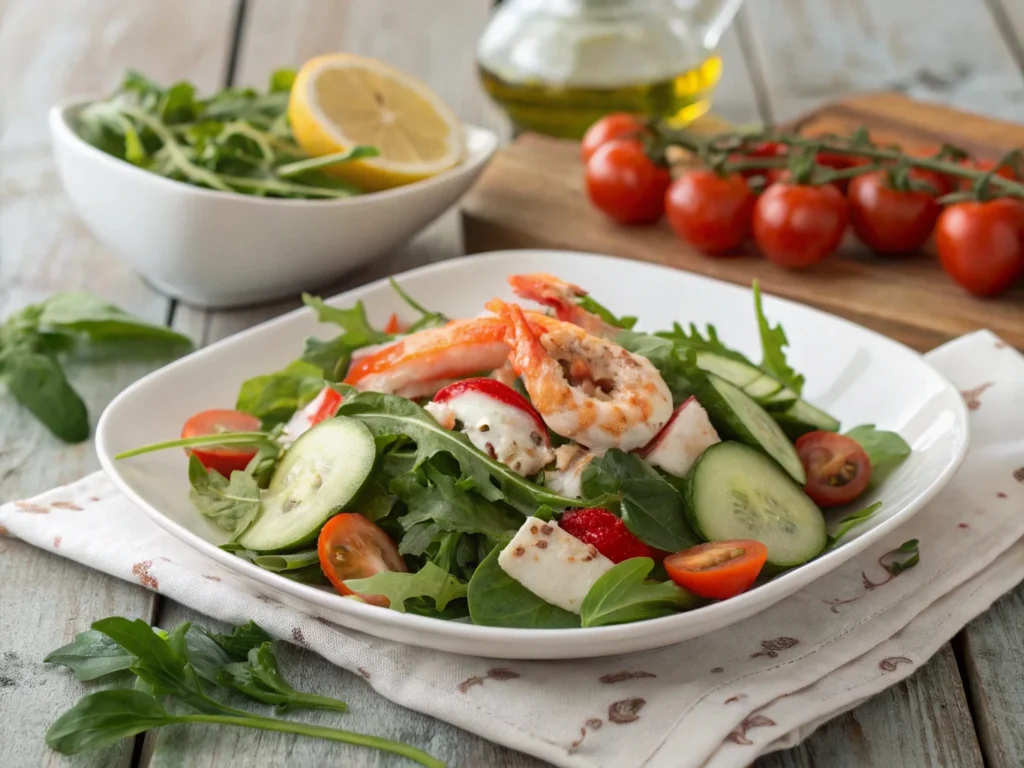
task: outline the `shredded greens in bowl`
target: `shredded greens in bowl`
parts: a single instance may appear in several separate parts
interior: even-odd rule
[[[274,72],[264,93],[251,88],[228,87],[206,98],[197,97],[195,85],[182,81],[165,88],[135,71],[128,71],[118,89],[106,99],[87,104],[71,115],[71,125],[83,140],[111,155],[157,175],[212,190],[263,197],[299,199],[339,199],[362,193],[356,185],[323,172],[326,166],[378,155],[374,147],[356,146],[344,152],[313,158],[295,143],[287,118],[288,100],[296,72],[284,69]]]

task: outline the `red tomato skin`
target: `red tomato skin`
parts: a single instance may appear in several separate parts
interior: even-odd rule
[[[842,239],[848,220],[846,200],[834,185],[809,186],[785,182],[775,182],[759,197],[754,208],[753,225],[754,239],[766,257],[777,265],[787,268],[805,268],[818,263],[835,251]]]
[[[212,409],[196,413],[186,421],[182,428],[181,437],[185,438],[211,434],[215,434],[219,431],[246,432],[261,430],[261,423],[259,419],[249,414],[231,409]],[[243,446],[222,446],[211,445],[186,449],[186,454],[191,453],[209,470],[215,470],[228,479],[233,471],[243,471],[256,453],[256,449]]]
[[[581,141],[581,159],[583,163],[587,163],[599,147],[613,140],[635,138],[645,130],[645,125],[639,117],[626,113],[611,113],[596,121],[585,133]]]
[[[385,607],[389,607],[389,599],[380,595],[364,595],[353,592],[344,582],[348,579],[364,578],[385,570],[407,572],[408,568],[388,535],[375,524],[357,513],[339,513],[326,522],[318,535],[317,548],[321,569],[334,588],[342,595],[357,595],[369,604]],[[333,550],[342,541],[348,542],[354,551],[360,545],[377,550],[362,553],[370,566],[360,573],[342,576],[332,561]]]
[[[753,540],[732,540],[705,543],[666,557],[664,561],[665,569],[672,581],[702,598],[720,600],[728,599],[744,592],[755,582],[767,559],[768,549],[763,543]],[[744,554],[720,564],[694,569],[702,555],[730,549],[742,549]]]
[[[840,171],[866,164],[871,161],[866,158],[836,153],[822,152],[818,152],[815,159],[818,164],[837,171]],[[847,191],[851,179],[841,179],[830,183],[834,186],[843,194]]]
[[[779,142],[768,141],[760,143],[754,147],[742,153],[736,153],[730,156],[730,162],[740,162],[746,159],[776,159],[785,157],[788,153],[788,146]],[[773,181],[772,174],[777,174],[782,168],[774,169],[767,168],[763,169],[745,169],[737,172],[748,179],[758,176],[766,176]]]
[[[795,447],[807,474],[807,482],[803,491],[820,507],[826,508],[845,505],[853,501],[865,491],[870,483],[871,475],[870,459],[861,445],[851,438],[834,432],[814,431],[801,436],[795,443]],[[846,467],[853,467],[852,477],[847,478],[841,475],[842,481],[837,483],[830,481]]]
[[[960,177],[915,167],[912,171],[913,178],[931,186],[933,197],[941,197],[954,191],[960,183]],[[940,152],[940,146],[925,146],[906,150],[906,154],[918,158],[932,158]],[[944,162],[955,162],[949,159]]]
[[[667,221],[677,236],[703,252],[714,255],[732,252],[751,236],[753,210],[757,200],[743,176],[737,173],[721,176],[712,170],[696,169],[687,172],[673,182],[666,192],[665,205]]]
[[[968,292],[980,296],[993,296],[1010,287],[1024,272],[1024,203],[1006,198],[985,202],[964,202],[949,206],[941,213],[936,226],[936,244],[940,262],[947,273]]]
[[[481,377],[458,381],[443,388],[435,394],[433,400],[442,403],[466,392],[475,392],[494,399],[523,411],[533,419],[541,435],[547,436],[547,428],[541,416],[528,400],[506,384],[491,378]]]
[[[646,155],[640,141],[619,139],[608,142],[597,149],[585,166],[585,184],[588,196],[595,207],[616,221],[625,225],[654,223],[663,216],[665,191],[672,181],[668,170],[655,165]]]
[[[932,194],[921,191],[899,191],[892,189],[888,182],[888,174],[883,171],[860,176],[852,180],[848,192],[850,225],[857,236],[864,244],[881,254],[895,255],[909,253],[919,249],[930,237],[941,209]]]
[[[973,161],[967,160],[960,163],[969,169],[984,173],[996,167],[996,161],[980,160]],[[1002,165],[995,171],[994,175],[1012,181],[1017,180],[1016,174],[1012,168],[1006,165]],[[975,182],[969,178],[959,177],[959,189],[966,191],[970,191],[973,187]]]

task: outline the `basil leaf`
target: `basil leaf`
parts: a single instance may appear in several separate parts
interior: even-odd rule
[[[70,668],[81,681],[89,681],[117,672],[128,670],[135,658],[109,637],[92,629],[76,634],[74,641],[53,651],[44,658],[44,662],[56,664]]]
[[[327,384],[322,368],[302,361],[295,361],[276,373],[258,376],[245,381],[242,385],[235,408],[260,418],[266,426],[285,422],[298,410],[310,402]]]
[[[805,381],[804,376],[796,373],[789,365],[785,357],[784,347],[788,345],[788,340],[781,325],[771,326],[764,314],[759,283],[756,279],[753,284],[753,292],[755,304],[755,309],[761,340],[763,358],[760,366],[763,370],[799,396],[802,392]]]
[[[15,348],[0,357],[0,366],[10,392],[17,402],[26,408],[57,437],[69,443],[81,442],[89,438],[90,430],[87,409],[81,398],[68,382],[60,365],[54,358],[44,354]]]
[[[699,598],[670,581],[662,582],[651,582],[645,580],[654,567],[654,561],[649,558],[633,558],[617,564],[594,583],[581,604],[581,626],[593,627],[646,620],[674,614],[697,606],[700,602]]]
[[[406,609],[405,601],[416,597],[428,597],[433,601],[438,611],[443,611],[451,601],[466,597],[467,586],[429,560],[417,573],[408,573],[389,571],[380,572],[371,577],[345,581],[345,585],[354,592],[369,595],[380,595],[389,599],[391,609],[404,613]]]
[[[515,628],[550,629],[580,628],[580,616],[548,603],[528,590],[501,569],[497,558],[503,546],[498,545],[483,559],[470,580],[467,593],[470,615],[476,625]]]
[[[65,292],[55,294],[41,303],[41,313],[38,320],[39,325],[44,328],[84,334],[93,341],[144,340],[148,345],[156,344],[189,347],[193,344],[189,338],[166,327],[149,323],[100,298],[84,292]]]
[[[882,482],[911,454],[912,450],[906,441],[895,432],[879,430],[872,423],[855,427],[845,434],[859,443],[867,454],[871,464],[871,488]]]
[[[249,650],[246,662],[237,662],[226,665],[221,671],[218,680],[221,684],[237,690],[258,701],[275,705],[279,713],[305,709],[318,709],[344,712],[348,709],[346,703],[333,698],[298,691],[285,681],[281,674],[271,641]]]
[[[834,533],[829,535],[827,541],[827,548],[833,548],[843,536],[855,527],[866,521],[875,515],[883,506],[882,502],[875,502],[864,509],[847,516],[841,520]]]
[[[260,490],[254,478],[245,472],[235,470],[229,480],[214,470],[207,470],[193,453],[189,459],[188,475],[191,486],[189,498],[198,511],[236,538],[244,532],[260,512],[261,504]]]
[[[130,689],[115,689],[101,691],[85,696],[73,707],[61,715],[46,732],[46,744],[58,752],[68,755],[112,745],[121,740],[172,722],[176,720],[153,695]]]

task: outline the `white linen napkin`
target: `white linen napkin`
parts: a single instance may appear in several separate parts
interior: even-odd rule
[[[339,666],[362,675],[372,687],[391,700],[561,766],[596,768],[740,768],[765,752],[794,746],[821,724],[911,674],[961,628],[1024,577],[1024,356],[984,330],[947,344],[926,357],[963,392],[970,408],[972,446],[962,469],[946,489],[900,530],[802,591],[746,621],[701,638],[656,651],[593,660],[546,662],[498,661],[447,654],[380,640],[298,612],[253,591],[254,587],[167,534],[124,498],[102,472],[34,498],[0,506],[0,532],[157,591],[210,616],[238,624],[252,618],[276,637],[313,650]],[[892,578],[877,560],[912,537],[920,540],[921,564]]]

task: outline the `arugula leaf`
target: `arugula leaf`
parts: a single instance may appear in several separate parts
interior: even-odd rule
[[[185,674],[186,660],[172,648],[168,641],[156,635],[150,625],[140,618],[133,621],[120,617],[109,617],[93,623],[92,628],[106,635],[136,658],[130,669],[159,692],[178,695],[185,694],[189,698],[200,692],[195,684],[189,684]]]
[[[655,470],[633,454],[613,449],[591,461],[582,473],[582,488],[586,496],[596,496],[616,494],[620,497],[620,515],[627,528],[644,543],[661,550],[675,552],[694,546],[700,542],[685,522],[683,501],[679,492]]]
[[[265,642],[273,640],[255,621],[251,620],[245,624],[235,627],[230,635],[214,633],[209,633],[210,637],[227,653],[236,660],[241,660],[247,658],[249,651]]]
[[[391,609],[404,613],[406,609],[405,602],[411,598],[427,597],[433,600],[438,611],[443,611],[451,601],[466,597],[468,587],[446,571],[428,560],[417,573],[407,573],[391,571],[384,571],[367,578],[344,581],[346,586],[356,593],[371,595],[381,595],[389,599]]]
[[[246,530],[259,513],[262,505],[260,491],[255,479],[244,471],[233,471],[230,481],[214,470],[207,470],[195,455],[190,454],[188,472],[191,487],[189,497],[192,503],[200,513],[209,518],[217,525],[232,534],[235,539]]]
[[[431,522],[421,522],[409,527],[401,538],[398,549],[399,554],[417,557],[423,555],[431,546],[442,531],[438,524]]]
[[[245,662],[236,662],[224,666],[218,679],[221,684],[235,689],[258,701],[275,705],[279,713],[305,709],[319,709],[346,712],[348,708],[344,702],[333,698],[298,691],[285,681],[281,674],[271,642],[265,642],[249,651]]]
[[[69,755],[110,746],[121,740],[160,726],[183,721],[169,713],[153,695],[136,690],[126,689],[112,689],[89,694],[83,698],[72,708],[64,713],[51,725],[46,734],[46,742],[49,747],[65,755]]]
[[[905,542],[895,549],[883,556],[880,562],[885,569],[890,575],[896,576],[920,563],[919,542],[916,538]],[[910,556],[902,560],[897,559],[906,555]]]
[[[627,316],[617,317],[609,310],[588,295],[575,298],[577,305],[583,309],[599,317],[609,325],[627,330],[631,330],[639,319],[634,316]]]
[[[345,332],[351,343],[360,346],[382,343],[392,339],[392,335],[374,329],[370,324],[362,301],[357,301],[352,307],[345,309],[330,306],[318,297],[303,292],[302,297],[303,303],[315,311],[320,321],[340,326]]]
[[[593,627],[647,620],[670,615],[696,607],[700,602],[699,598],[670,581],[654,582],[644,580],[654,568],[654,561],[650,558],[634,558],[619,563],[599,578],[587,593],[581,605],[581,626]]]
[[[785,356],[784,347],[788,345],[788,339],[780,324],[772,328],[763,312],[762,299],[759,283],[756,279],[753,283],[753,292],[755,304],[755,309],[761,340],[763,359],[760,367],[799,396],[802,392],[805,381],[804,376],[798,374],[789,366]]]
[[[337,413],[363,422],[376,437],[408,438],[416,444],[416,467],[439,453],[448,453],[458,462],[465,477],[472,480],[476,492],[491,501],[505,501],[525,515],[532,514],[538,505],[546,504],[554,508],[593,506],[594,500],[570,499],[551,492],[529,481],[475,448],[464,434],[444,429],[422,408],[409,400],[393,395],[369,392],[363,392],[346,398]]]
[[[484,626],[547,629],[576,628],[581,626],[579,616],[545,601],[528,590],[501,569],[497,558],[503,546],[498,545],[483,559],[470,580],[467,593],[470,615],[475,624]]]
[[[854,528],[874,516],[883,507],[882,502],[875,502],[865,508],[842,519],[837,527],[835,533],[831,534],[827,537],[827,548],[829,549],[835,546],[841,538]]]
[[[75,635],[74,641],[53,651],[44,658],[44,662],[64,666],[74,671],[80,681],[89,681],[116,672],[128,670],[135,658],[109,637],[95,630],[88,630]]]
[[[307,404],[328,384],[320,367],[303,361],[294,361],[280,371],[248,379],[242,385],[235,408],[260,418],[266,427],[285,422],[296,412]]]
[[[89,438],[90,430],[87,409],[82,399],[71,386],[57,360],[48,355],[17,348],[11,348],[0,352],[0,370],[14,399],[27,409],[57,437],[69,443],[81,442]]]
[[[672,342],[676,345],[681,345],[692,349],[696,352],[706,352],[743,363],[752,367],[758,367],[743,354],[726,346],[718,337],[717,330],[714,325],[708,324],[705,330],[706,336],[702,335],[695,324],[690,323],[688,332],[679,323],[675,323],[671,332],[658,332],[655,336]]]
[[[871,464],[871,488],[884,481],[913,451],[908,443],[895,432],[879,430],[872,424],[865,424],[849,430],[845,435],[858,442],[867,454]]]
[[[448,317],[442,313],[429,310],[415,300],[395,281],[393,277],[388,277],[389,282],[392,288],[402,300],[422,316],[405,330],[406,334],[415,332],[427,328],[443,326],[449,321]]]
[[[143,339],[148,345],[159,344],[170,346],[192,347],[191,339],[167,327],[151,324],[102,299],[84,292],[65,292],[52,295],[42,302],[38,322],[41,327],[68,333],[82,333],[93,341],[102,342],[129,339]]]

